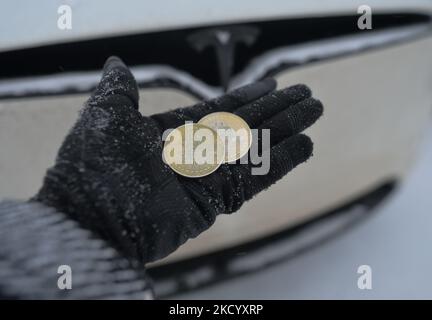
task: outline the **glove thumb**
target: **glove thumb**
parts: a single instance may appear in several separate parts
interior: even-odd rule
[[[126,97],[132,101],[134,108],[138,109],[138,99],[139,101],[138,87],[134,77],[128,67],[123,62],[121,59],[115,56],[111,56],[106,61],[104,65],[101,79],[89,101],[90,102],[97,102],[113,95],[118,95]]]

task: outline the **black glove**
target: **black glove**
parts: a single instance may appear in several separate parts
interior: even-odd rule
[[[146,117],[139,114],[137,85],[130,71],[118,58],[112,57],[107,60],[100,83],[82,110],[76,123],[69,133],[60,149],[54,166],[48,170],[42,187],[34,199],[65,213],[109,242],[129,258],[144,263],[164,257],[173,251],[190,238],[194,238],[213,224],[218,214],[235,212],[246,201],[278,180],[295,167],[309,158],[312,152],[312,142],[308,137],[298,134],[317,120],[323,112],[321,102],[311,98],[311,91],[304,84],[273,92],[276,82],[269,79],[246,86],[213,100],[199,103],[194,106]],[[174,173],[162,160],[163,142],[161,138],[163,130],[181,125],[187,120],[197,121],[206,114],[218,111],[226,111],[238,114],[249,123],[252,128],[271,128],[271,170],[265,175],[251,175],[251,165],[226,164],[210,175],[200,178],[185,178]]]

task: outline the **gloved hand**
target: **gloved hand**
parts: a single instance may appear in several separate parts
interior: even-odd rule
[[[48,170],[41,189],[33,199],[65,213],[109,242],[127,257],[143,264],[166,256],[190,238],[194,238],[213,224],[218,214],[236,212],[243,203],[281,178],[299,164],[307,160],[312,154],[312,141],[299,133],[317,120],[323,112],[321,102],[311,98],[311,91],[303,84],[274,92],[276,81],[269,79],[249,85],[210,101],[201,102],[193,106],[147,117],[141,115],[138,109],[138,92],[136,83],[129,69],[117,57],[111,57],[106,62],[99,85],[82,110],[77,121],[66,137],[60,149],[54,166]],[[226,111],[238,114],[253,128],[271,128],[270,171],[265,175],[251,175],[251,165],[226,164],[210,175],[200,178],[185,178],[174,173],[162,160],[163,143],[161,136],[165,129],[175,128],[188,120],[196,122],[205,115],[217,111]]]

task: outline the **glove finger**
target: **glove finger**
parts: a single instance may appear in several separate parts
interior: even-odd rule
[[[214,183],[216,181],[223,185],[217,186],[223,196],[224,209],[224,213],[231,213],[237,211],[243,203],[262,191],[274,184],[297,166],[309,159],[312,154],[313,148],[313,144],[311,140],[308,136],[302,134],[298,134],[283,140],[278,144],[272,147],[270,151],[269,163],[266,165],[264,162],[259,165],[264,170],[268,169],[267,174],[258,174],[251,169],[258,166],[251,163],[247,164],[226,165],[222,170],[218,170],[213,175],[219,175],[211,178]]]
[[[291,136],[299,133],[309,127],[319,119],[323,112],[323,106],[321,102],[313,98],[308,98],[284,110],[266,121],[257,128],[260,129],[269,129],[270,133],[271,145],[276,145],[284,139]],[[261,144],[261,135],[258,141],[259,146]]]
[[[138,103],[139,97],[137,84],[131,72],[121,59],[112,55],[105,63],[103,70],[101,79],[94,92],[90,98],[88,103],[91,107],[95,105],[100,106],[100,103],[112,97],[123,99],[127,98],[131,100],[133,108],[138,109]]]
[[[262,122],[285,109],[292,105],[297,103],[311,96],[311,90],[306,85],[300,84],[273,92],[264,96],[259,99],[237,109],[234,113],[243,118],[249,125],[252,128],[259,126]]]
[[[162,130],[164,130],[177,127],[185,123],[185,121],[192,121],[196,122],[206,115],[215,112],[219,112],[223,111],[230,112],[267,94],[276,88],[276,80],[269,78],[242,87],[212,100],[204,101],[196,104],[196,105],[184,108],[179,108],[172,111],[154,115],[152,116],[158,123]]]

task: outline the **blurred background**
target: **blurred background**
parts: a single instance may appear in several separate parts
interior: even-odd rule
[[[306,83],[326,107],[322,119],[307,132],[315,143],[314,157],[269,190],[261,194],[234,215],[219,217],[213,227],[163,260],[149,266],[159,298],[430,298],[432,283],[428,274],[432,261],[428,251],[431,202],[426,185],[431,178],[432,136],[431,128],[432,42],[431,24],[432,0],[399,1],[309,0],[283,0],[236,2],[226,0],[212,1],[114,1],[48,0],[43,2],[25,1],[1,1],[0,10],[0,198],[28,198],[38,190],[46,169],[53,164],[56,152],[82,105],[99,80],[102,65],[108,56],[117,55],[129,65],[140,87],[140,111],[144,114],[152,114],[217,96],[242,85],[268,77],[275,77],[280,88],[299,83]],[[359,290],[357,268],[367,264],[372,270],[372,290]]]

